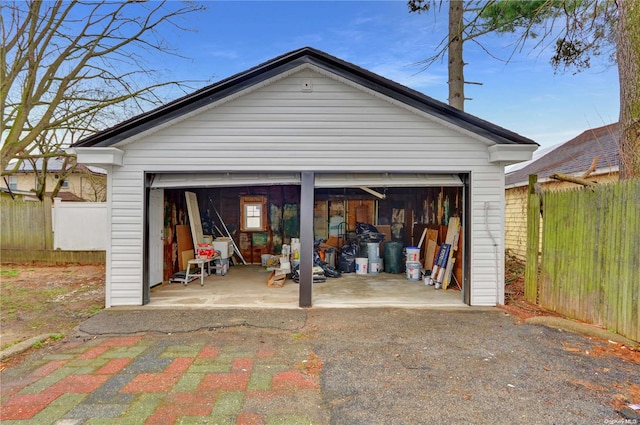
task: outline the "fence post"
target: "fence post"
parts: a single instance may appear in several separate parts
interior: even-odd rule
[[[529,175],[529,179],[527,203],[527,236],[526,259],[525,273],[524,294],[527,301],[535,304],[537,302],[538,284],[539,243],[540,215],[540,196],[536,194],[534,186],[537,184],[537,175]]]
[[[44,249],[47,250],[53,249],[53,238],[52,215],[52,203],[51,198],[45,197],[42,203],[43,208],[44,228],[44,241],[45,245]]]

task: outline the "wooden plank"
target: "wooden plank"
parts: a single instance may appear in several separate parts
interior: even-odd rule
[[[540,199],[539,195],[535,193],[534,187],[537,183],[537,175],[530,175],[529,180],[527,214],[527,253],[525,273],[525,299],[530,302],[535,304],[537,302],[538,284],[537,280],[539,259],[538,255],[539,245],[540,219]]]
[[[436,252],[438,247],[438,233],[439,233],[437,229],[427,229],[427,236],[426,234],[427,242],[425,251],[424,262],[424,267],[429,270],[433,270]]]
[[[200,217],[200,213],[196,194],[192,192],[185,192],[188,214],[192,236],[193,243],[196,244],[200,243],[204,243],[204,238],[202,226]]]
[[[191,233],[190,226],[188,225],[176,225],[176,229],[177,249],[179,253],[190,250],[194,249]],[[183,262],[181,254],[178,259],[179,265],[179,270],[186,270],[186,263]]]
[[[183,266],[184,264],[184,268],[181,268],[181,271],[186,269],[186,267],[188,263],[188,261],[195,258],[195,254],[193,249],[189,250],[183,251],[180,254],[180,258],[182,261]]]
[[[417,246],[418,248],[422,248],[422,245],[426,236],[427,230],[426,228],[425,228],[422,233],[418,244]]]
[[[425,251],[424,264],[425,269],[429,270],[433,270],[434,260],[435,262],[435,256],[437,248],[437,243],[432,240],[427,240],[427,246]]]

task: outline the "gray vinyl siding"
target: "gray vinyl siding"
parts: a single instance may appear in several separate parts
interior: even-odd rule
[[[389,99],[357,87],[337,77],[305,68],[278,77],[227,101],[221,102],[136,140],[122,142],[117,146],[125,151],[123,168],[114,167],[112,195],[112,254],[110,291],[112,305],[142,304],[143,206],[143,172],[249,171],[254,172],[301,171],[330,172],[368,171],[373,172],[472,172],[472,213],[468,219],[472,224],[471,257],[471,301],[473,305],[493,305],[503,300],[503,249],[503,167],[488,162],[488,142],[475,135],[470,135]],[[304,80],[312,80],[313,92],[302,92],[301,86]],[[485,202],[490,204],[489,229],[484,216]],[[498,258],[488,230],[498,238]]]

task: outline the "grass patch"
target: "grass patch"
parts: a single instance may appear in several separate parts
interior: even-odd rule
[[[30,288],[26,288],[19,285],[8,285],[3,287],[3,295],[0,299],[0,309],[7,312],[24,311],[31,311],[41,309],[44,303],[58,296],[69,292],[64,288],[42,288],[35,290]]]
[[[101,305],[93,305],[87,309],[86,312],[87,315],[92,316],[101,311],[104,307]]]
[[[15,277],[19,275],[20,271],[21,270],[13,269],[0,269],[0,276],[5,277]]]

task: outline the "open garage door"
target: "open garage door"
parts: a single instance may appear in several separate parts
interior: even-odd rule
[[[254,186],[263,185],[300,185],[300,173],[262,173],[222,172],[220,173],[160,173],[156,174],[151,186],[153,188],[189,188],[222,187]]]
[[[457,175],[451,174],[398,173],[317,173],[315,176],[315,187],[320,188],[371,187],[463,187],[463,182]]]

